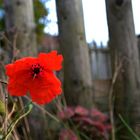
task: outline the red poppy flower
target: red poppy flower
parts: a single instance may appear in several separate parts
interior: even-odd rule
[[[48,103],[58,95],[61,94],[62,90],[61,87],[61,83],[57,77],[55,76],[54,71],[57,71],[61,69],[62,67],[62,63],[63,59],[62,55],[57,55],[57,51],[52,51],[52,52],[45,54],[47,53],[40,53],[37,58],[31,57],[26,57],[18,60],[11,64],[6,65],[6,74],[7,74],[9,78],[8,85],[8,90],[10,95],[15,96],[22,96],[29,92],[31,97],[33,101],[39,104],[43,104]]]

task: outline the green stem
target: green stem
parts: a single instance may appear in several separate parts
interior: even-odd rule
[[[11,126],[9,130],[6,135],[7,136],[4,136],[3,140],[7,140],[10,135],[12,132],[14,128],[19,121],[30,113],[33,107],[33,105],[31,104],[29,104],[29,110],[22,115],[18,117],[20,118],[17,118],[13,124]]]
[[[15,116],[11,123],[10,123],[7,131],[9,131],[9,130],[14,123],[19,117],[21,114],[24,114],[24,111],[25,113],[30,104],[32,104],[32,102],[29,102],[29,103],[25,105],[25,106],[22,110],[18,111],[18,112]]]
[[[55,121],[59,123],[61,121],[58,119],[53,115],[42,107],[37,104],[33,102],[31,103],[34,105],[39,109],[46,114],[51,118],[55,120]],[[31,101],[28,96],[24,96],[27,100]]]
[[[140,140],[140,136],[139,138],[136,134],[129,126],[120,114],[119,113],[119,117],[122,122],[128,130],[133,136],[136,140]]]

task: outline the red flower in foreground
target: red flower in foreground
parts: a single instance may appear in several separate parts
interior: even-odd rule
[[[29,92],[31,97],[33,101],[39,104],[43,104],[48,103],[58,95],[61,94],[62,90],[61,87],[61,83],[57,77],[55,75],[53,71],[57,71],[61,69],[62,67],[62,63],[63,59],[62,55],[57,55],[57,51],[52,51],[52,52],[45,54],[47,53],[40,53],[37,58],[31,57],[26,57],[18,60],[11,64],[6,65],[6,73],[9,77],[8,86],[8,90],[11,96],[22,96]]]

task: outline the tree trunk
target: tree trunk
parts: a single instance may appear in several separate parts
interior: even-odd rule
[[[5,14],[6,20],[6,27],[9,39],[11,42],[9,47],[8,45],[8,51],[11,57],[9,58],[11,59],[16,57],[16,59],[20,57],[30,56],[34,56],[37,55],[37,44],[36,40],[35,27],[33,9],[33,1],[31,0],[4,0],[5,8],[6,16]],[[31,133],[29,134],[32,138],[34,140],[45,140],[45,117],[44,115],[38,108],[34,107],[32,111],[28,117],[28,120]],[[19,51],[19,53],[17,54],[13,53],[13,49],[17,50],[13,47],[16,47]],[[16,42],[16,44],[13,43]]]
[[[130,123],[134,127],[138,134],[140,134],[140,101],[139,103],[140,97],[140,68],[138,51],[137,42],[135,34],[133,18],[132,7],[131,0],[106,0],[107,16],[108,23],[109,29],[109,38],[110,36],[109,44],[110,48],[111,46],[112,52],[113,72],[115,72],[116,68],[116,64],[118,64],[122,63],[122,66],[117,79],[114,91],[115,95],[115,107],[117,115],[122,114],[123,115],[125,119],[129,119]]]
[[[92,78],[91,73],[88,48],[86,43],[84,27],[83,15],[82,2],[81,0],[56,0],[57,9],[58,21],[59,30],[60,42],[60,47],[61,47],[64,58],[64,91],[66,99],[68,105],[77,105],[79,104],[87,107],[91,107],[93,104],[92,82]]]
[[[5,14],[6,20],[6,28],[9,35],[10,40],[13,46],[13,42],[16,41],[15,47],[20,51],[17,57],[21,57],[30,55],[31,56],[37,55],[37,45],[36,40],[35,27],[33,9],[33,4],[32,0],[27,0],[29,1],[23,0],[4,0],[6,15]],[[12,49],[13,48],[9,49],[12,50]]]
[[[139,61],[140,59],[140,35],[138,35],[137,38],[137,42],[139,55]]]

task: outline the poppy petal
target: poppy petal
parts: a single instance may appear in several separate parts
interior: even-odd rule
[[[41,62],[47,69],[52,70],[60,70],[62,67],[63,56],[61,55],[57,55],[57,51],[53,51],[47,54],[45,53],[40,53],[39,55],[39,59]]]
[[[25,70],[29,70],[32,64],[33,64],[38,60],[36,58],[30,57],[25,57],[27,58],[23,58],[15,61],[14,63],[6,65],[5,69],[6,67],[6,73],[9,77],[13,77],[17,75],[17,73]]]
[[[18,83],[15,82],[15,80],[11,80],[13,79],[9,80],[8,89],[10,95],[13,96],[22,96],[26,94],[27,92],[27,86],[26,85],[22,85]]]
[[[37,103],[40,104],[48,103],[54,99],[57,95],[61,94],[62,90],[61,87],[61,83],[52,72],[50,73],[45,73],[45,77],[44,75],[43,77],[39,79],[39,78],[35,80],[32,81],[32,84],[30,88],[29,89],[32,100]]]

